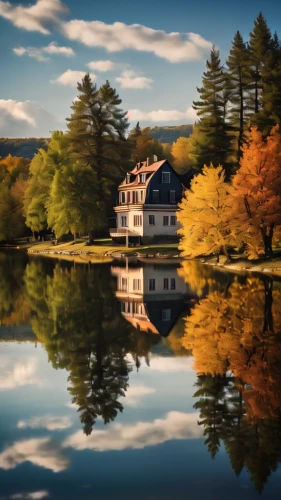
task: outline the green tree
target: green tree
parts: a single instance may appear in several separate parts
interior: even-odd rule
[[[225,112],[226,107],[225,94],[225,84],[227,77],[220,60],[219,51],[213,46],[210,55],[210,59],[206,62],[207,70],[203,73],[202,87],[197,89],[200,96],[200,100],[193,102],[193,107],[197,112],[199,119],[198,129],[201,139],[197,140],[196,136],[192,135],[194,167],[198,170],[202,169],[204,165],[212,162],[215,167],[221,164],[226,167],[227,173],[230,167],[227,160],[230,148],[230,139],[228,133],[229,127],[226,121]]]
[[[128,127],[128,123],[125,112],[119,107],[122,102],[115,90],[110,85],[108,81],[98,89],[96,85],[92,83],[90,76],[86,74],[81,83],[78,84],[78,97],[71,107],[73,111],[71,117],[67,119],[68,137],[71,151],[76,159],[92,169],[96,177],[96,191],[98,195],[97,212],[94,216],[98,217],[102,209],[109,214],[112,210],[112,191],[116,188],[127,169],[127,165],[129,157],[129,143],[126,138],[126,131]]]
[[[258,113],[262,106],[263,79],[266,60],[272,47],[272,41],[270,29],[269,29],[262,13],[260,12],[257,18],[254,22],[254,26],[253,30],[250,34],[249,46],[252,71],[251,85],[252,93],[251,100],[254,113]]]
[[[230,95],[230,100],[231,104],[229,112],[231,124],[233,128],[233,132],[237,135],[237,146],[235,147],[238,164],[241,154],[241,148],[243,143],[244,133],[244,128],[248,113],[248,109],[246,101],[248,96],[250,77],[250,62],[249,51],[239,31],[237,31],[235,35],[227,62],[229,79]]]

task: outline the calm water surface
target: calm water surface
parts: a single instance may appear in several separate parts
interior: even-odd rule
[[[278,499],[281,491],[281,295],[281,282],[261,276],[237,276],[216,272],[195,262],[185,262],[180,266],[172,262],[135,261],[98,265],[81,265],[27,256],[22,253],[0,253],[0,499],[137,499]]]

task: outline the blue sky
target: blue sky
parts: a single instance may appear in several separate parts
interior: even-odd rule
[[[238,29],[247,40],[257,14],[262,11],[272,32],[276,31],[281,37],[281,2],[277,0],[262,1],[258,0],[197,0],[144,0],[140,2],[125,0],[109,0],[105,2],[89,0],[67,0],[63,3],[59,0],[33,0],[18,2],[0,0],[0,55],[2,68],[0,83],[0,136],[17,137],[48,136],[53,129],[65,129],[65,118],[71,115],[70,106],[76,95],[76,82],[89,70],[98,86],[108,79],[117,90],[123,102],[122,107],[129,112],[129,117],[132,127],[139,119],[141,126],[174,125],[194,122],[195,117],[191,102],[197,98],[196,86],[200,86],[202,76],[211,46],[215,44],[220,51],[222,63],[226,60],[234,34]]]

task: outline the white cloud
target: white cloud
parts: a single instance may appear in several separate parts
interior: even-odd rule
[[[27,492],[21,493],[17,493],[10,496],[9,497],[10,500],[26,499],[29,500],[40,500],[49,496],[49,495],[48,491],[44,490],[42,490],[38,491],[31,492],[25,493]]]
[[[20,428],[27,428],[29,427],[35,429],[43,428],[49,430],[49,431],[60,430],[66,429],[72,426],[72,421],[69,416],[57,417],[49,415],[43,415],[45,416],[34,417],[26,421],[22,420],[18,422],[17,427]]]
[[[13,48],[13,52],[18,56],[26,55],[31,58],[34,58],[40,62],[47,61],[49,58],[44,55],[45,54],[54,55],[52,54],[58,55],[62,55],[68,57],[76,55],[71,47],[59,46],[54,42],[52,42],[47,46],[38,48],[34,47],[25,47],[27,48],[21,46]]]
[[[38,136],[45,137],[49,136],[51,130],[55,130],[62,127],[62,124],[52,115],[42,107],[35,102],[27,101],[22,102],[11,99],[3,100],[0,99],[0,135],[7,137],[34,137],[34,131],[36,130]]]
[[[75,87],[77,87],[77,83],[81,81],[84,77],[86,73],[83,71],[78,71],[68,70],[65,72],[56,79],[55,80],[51,80],[51,83],[57,83],[61,85]],[[96,80],[96,75],[90,72],[90,76],[93,82]]]
[[[51,470],[54,472],[59,472],[66,469],[69,463],[67,459],[61,455],[56,447],[51,442],[48,438],[42,438],[38,439],[32,439],[20,441],[14,443],[0,454],[0,468],[6,470],[10,470],[23,463],[30,462],[35,465],[41,467]]]
[[[131,49],[139,51],[150,52],[173,63],[186,61],[201,60],[210,50],[213,44],[198,34],[192,33],[181,34],[177,32],[173,33],[167,33],[162,30],[155,30],[145,26],[135,24],[129,25],[119,22],[110,25],[100,21],[95,21],[89,22],[81,20],[72,20],[61,24],[62,31],[70,40],[77,40],[88,46],[95,47],[100,46],[106,49],[110,52],[116,52],[128,49]]]
[[[4,357],[0,359],[0,391],[9,390],[15,389],[22,386],[31,385],[40,385],[40,380],[36,377],[36,373],[39,367],[37,359],[33,358],[28,358],[21,362],[16,362],[10,358],[5,359]],[[1,100],[0,102],[0,111],[1,109]]]
[[[123,398],[125,399],[124,403],[126,406],[137,407],[141,405],[141,401],[140,401],[144,396],[152,394],[156,392],[154,388],[152,388],[142,385],[131,385],[126,392],[126,396]]]
[[[70,47],[62,46],[58,46],[56,42],[52,42],[47,46],[42,48],[43,51],[49,54],[54,54],[63,55],[68,57],[70,56],[74,56],[75,54],[72,48]]]
[[[155,446],[171,440],[202,438],[202,428],[197,424],[198,418],[198,414],[194,413],[185,413],[174,411],[168,413],[164,419],[157,419],[151,422],[138,422],[133,425],[114,424],[108,427],[104,430],[94,429],[91,435],[87,437],[81,430],[67,438],[63,444],[66,447],[72,447],[77,450],[82,450],[89,449],[99,451],[123,450],[128,448],[135,449],[142,449],[148,446]]]
[[[162,122],[160,121],[167,122],[184,120],[188,119],[194,121],[198,118],[195,111],[191,106],[185,112],[181,112],[176,110],[156,110],[148,112],[144,112],[138,109],[132,109],[128,111],[127,117],[132,121],[143,121]]]
[[[59,0],[38,0],[34,5],[24,6],[20,4],[16,6],[9,2],[0,0],[0,15],[12,22],[12,24],[19,28],[29,31],[37,31],[43,34],[49,34],[50,32],[46,26],[52,25],[58,23],[61,15],[68,12],[68,7]]]
[[[0,99],[0,109],[1,113],[11,116],[14,120],[24,121],[31,125],[35,127],[36,123],[34,118],[30,112],[30,101],[21,102],[10,99],[6,100]],[[1,117],[0,119],[0,129],[1,127]]]
[[[101,72],[105,72],[113,70],[117,65],[113,61],[107,60],[100,60],[98,61],[93,61],[88,63],[87,66],[90,68],[88,69],[95,70]]]
[[[48,60],[49,58],[44,56],[43,53],[42,49],[34,47],[27,47],[27,48],[19,46],[14,48],[13,51],[16,55],[22,57],[20,56],[26,55],[31,58],[33,58],[40,62],[43,62]]]
[[[121,86],[121,88],[134,89],[140,89],[151,88],[151,84],[154,82],[151,79],[143,76],[137,76],[139,75],[135,72],[131,70],[127,70],[121,73],[121,75],[115,79]]]

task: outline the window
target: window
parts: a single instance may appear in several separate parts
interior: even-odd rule
[[[155,289],[155,279],[149,279],[149,291],[154,291]]]
[[[171,309],[162,309],[162,321],[170,321],[171,319]]]
[[[121,216],[121,227],[127,227],[127,216]]]
[[[171,216],[170,219],[170,225],[175,226],[176,224],[176,216]]]
[[[126,303],[121,302],[121,312],[125,312],[126,309],[125,304]]]
[[[176,191],[174,190],[170,190],[170,203],[171,203],[175,204],[176,202]]]
[[[130,203],[130,194],[131,194],[129,190],[127,193],[127,203]]]
[[[141,183],[145,183],[146,181],[146,174],[139,174],[138,178],[138,182]]]
[[[169,217],[167,216],[163,216],[163,224],[164,226],[168,226],[169,224]]]
[[[170,172],[162,172],[162,183],[170,183]]]
[[[135,215],[134,218],[134,226],[141,226],[142,224],[142,216],[140,215]]]
[[[130,174],[127,174],[126,177],[126,183],[129,184],[130,182]]]
[[[171,278],[170,283],[170,288],[171,290],[175,290],[176,288],[176,283],[175,278]]]
[[[153,190],[152,193],[152,202],[155,203],[159,203],[160,201],[160,197],[159,190]]]
[[[155,225],[155,216],[153,215],[149,215],[149,225]]]
[[[168,290],[169,288],[169,279],[168,278],[164,278],[164,290]]]
[[[133,289],[134,291],[139,290],[141,290],[141,279],[133,279]]]
[[[143,199],[143,190],[141,190],[140,193],[140,200],[142,203]]]
[[[121,199],[121,203],[126,203],[126,193],[125,192],[121,192],[121,194],[120,192],[121,197],[120,201]]]

